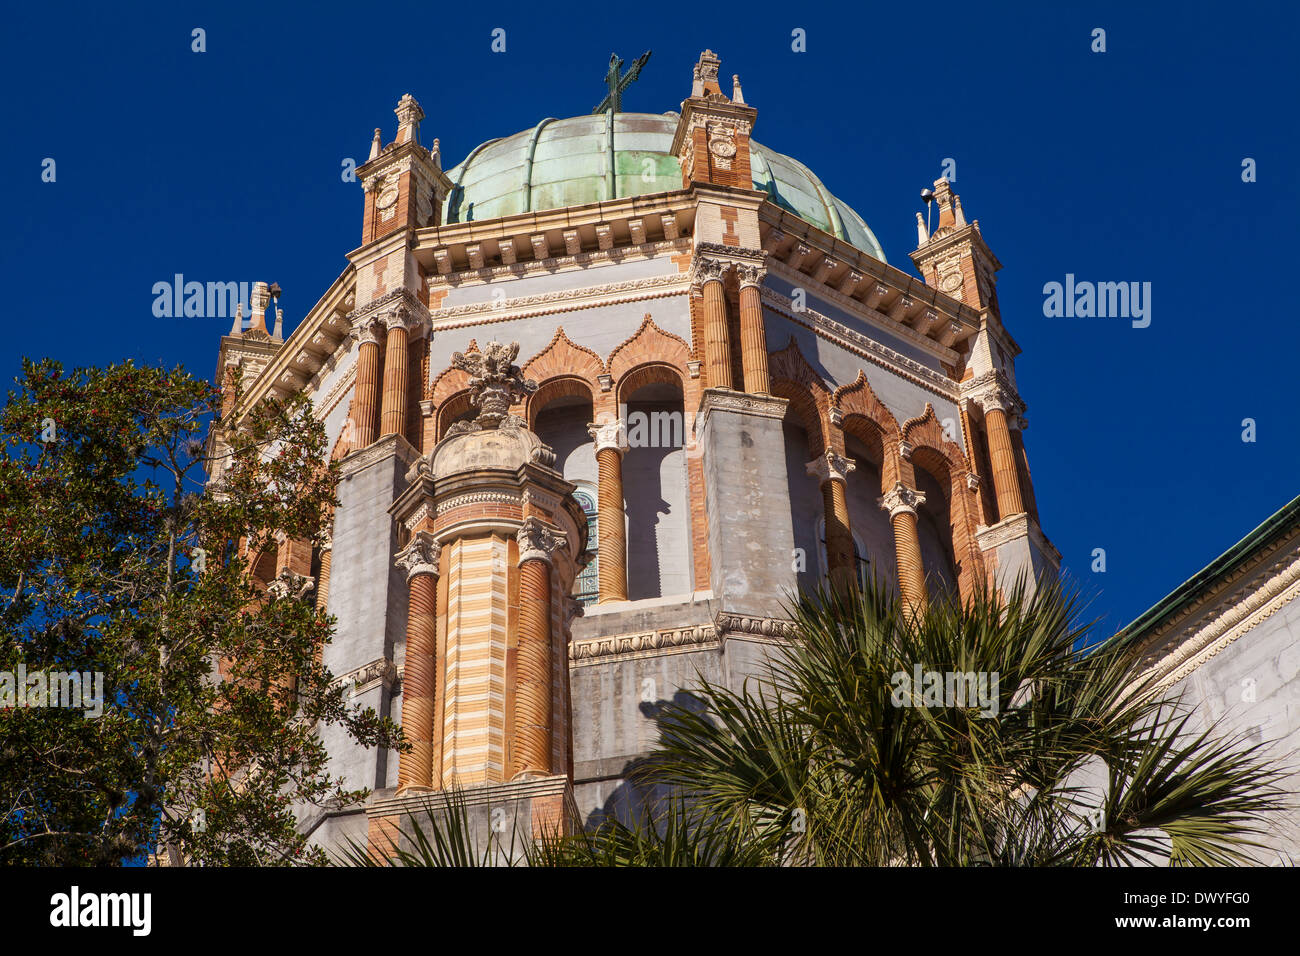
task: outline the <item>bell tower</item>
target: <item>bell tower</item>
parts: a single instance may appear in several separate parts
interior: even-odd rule
[[[362,242],[368,243],[397,231],[441,224],[442,205],[452,185],[441,168],[439,140],[435,139],[430,150],[419,143],[420,122],[426,116],[413,95],[404,94],[395,110],[399,124],[395,141],[381,148],[381,129],[375,129],[368,161],[356,170],[365,194]]]
[[[977,542],[991,578],[1006,587],[1018,573],[1025,573],[1031,586],[1042,575],[1056,575],[1061,555],[1041,531],[1023,437],[1026,405],[1017,391],[1014,360],[1021,350],[1003,324],[996,292],[996,273],[1002,266],[982,237],[978,220],[967,221],[959,198],[946,178],[935,181],[931,201],[938,206],[939,226],[930,234],[923,214],[917,213],[918,247],[909,255],[927,284],[978,311],[981,323],[961,374],[961,419],[969,459],[978,478],[982,520],[977,530]]]

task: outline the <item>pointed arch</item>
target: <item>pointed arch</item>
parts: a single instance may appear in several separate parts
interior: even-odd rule
[[[540,383],[552,378],[565,377],[577,377],[585,380],[591,389],[598,389],[598,377],[605,372],[605,365],[596,352],[569,339],[562,326],[557,329],[550,343],[523,366],[522,371],[525,378],[530,378]]]
[[[851,435],[861,441],[879,455],[881,463],[881,492],[888,492],[902,478],[902,464],[899,453],[899,444],[902,434],[894,415],[879,399],[869,385],[864,370],[860,369],[857,378],[850,384],[839,386],[832,394],[832,403],[841,413],[839,429],[846,435]]]
[[[971,473],[968,460],[960,448],[946,437],[932,405],[928,402],[922,414],[906,421],[902,427],[903,440],[911,446],[912,465],[923,469],[939,482],[945,493],[947,500],[953,558],[958,562],[958,587],[963,598],[969,598],[984,576],[983,560],[976,541],[978,522],[977,500],[968,478]]]
[[[683,339],[658,327],[653,321],[650,313],[646,313],[642,322],[635,333],[619,345],[610,353],[607,364],[609,372],[616,383],[635,368],[648,364],[669,365],[676,369],[679,379],[684,379],[691,356],[690,347]]]
[[[802,421],[808,434],[811,454],[815,457],[821,454],[828,448],[843,454],[842,436],[828,427],[831,393],[826,387],[821,376],[807,361],[793,335],[785,348],[769,354],[769,372],[772,394],[789,400],[792,408]]]

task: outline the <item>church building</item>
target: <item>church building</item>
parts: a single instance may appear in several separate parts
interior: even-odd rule
[[[250,314],[221,339],[218,375],[244,369],[237,416],[263,397],[306,393],[327,430],[342,473],[333,520],[312,539],[283,539],[257,570],[266,581],[313,579],[308,597],[338,620],[324,660],[358,702],[400,722],[413,748],[402,754],[363,749],[325,730],[334,773],[374,792],[366,806],[303,814],[302,827],[330,848],[349,837],[377,843],[409,814],[455,787],[483,820],[505,815],[535,832],[574,813],[581,825],[635,814],[647,799],[626,776],[655,746],[657,710],[703,678],[738,689],[790,635],[785,601],[801,585],[878,577],[913,608],[996,581],[1054,574],[1061,558],[1041,530],[1023,437],[1026,406],[1015,385],[1018,348],[998,309],[998,260],[946,179],[933,184],[934,231],[920,213],[909,268],[890,263],[868,224],[800,161],[754,140],[761,105],[746,102],[738,76],[722,81],[719,57],[706,50],[683,82],[680,109],[659,114],[622,113],[617,92],[593,115],[548,119],[478,146],[449,168],[414,96],[400,98],[393,139],[376,128],[368,160],[356,170],[365,197],[359,242],[343,271],[287,337],[266,326],[270,289],[258,283]]]

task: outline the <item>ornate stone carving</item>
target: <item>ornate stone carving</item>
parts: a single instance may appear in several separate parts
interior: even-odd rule
[[[699,288],[707,281],[722,281],[730,264],[721,260],[707,257],[697,256],[692,260],[692,275],[691,280],[692,288]]]
[[[831,450],[827,450],[823,455],[816,458],[806,464],[806,470],[808,474],[817,478],[820,484],[830,480],[837,480],[846,483],[848,474],[856,469],[856,464],[851,460],[837,454]]]
[[[759,617],[724,613],[720,613],[715,618],[715,627],[719,633],[734,632],[758,635],[788,640],[797,636],[797,627],[793,621],[783,619]]]
[[[881,508],[889,513],[891,520],[899,514],[904,513],[916,514],[919,507],[925,503],[926,498],[924,494],[906,486],[901,482],[897,482],[892,490],[879,498],[878,503]]]
[[[735,268],[741,289],[747,286],[760,287],[766,272],[765,268],[756,264],[739,264]]]
[[[627,437],[625,421],[620,418],[609,422],[588,424],[588,433],[595,443],[595,451],[598,452],[607,448],[613,448],[622,456],[629,448]]]
[[[356,328],[357,339],[360,344],[373,344],[378,345],[382,344],[385,334],[385,325],[376,318],[371,317],[362,321]]]
[[[430,574],[436,577],[439,573],[439,563],[441,548],[430,532],[422,531],[416,533],[406,547],[399,552],[395,561],[396,566],[405,570],[408,583],[418,574]]]
[[[356,695],[362,693],[379,683],[391,688],[397,680],[399,673],[398,668],[388,658],[381,658],[361,666],[337,678],[337,682],[345,687],[351,686],[351,694]]]
[[[552,555],[554,551],[565,544],[567,536],[563,531],[549,527],[534,517],[527,517],[516,534],[519,548],[519,565],[528,560],[542,560],[552,564]]]
[[[448,436],[462,432],[522,425],[517,417],[508,415],[512,404],[537,390],[536,382],[524,379],[518,367],[513,364],[520,347],[518,341],[507,346],[492,340],[482,352],[453,353],[451,366],[469,373],[470,404],[479,409],[479,415],[471,422],[462,422],[448,430]]]
[[[716,643],[719,633],[714,625],[702,624],[641,633],[599,637],[571,642],[569,648],[569,659],[578,665],[596,663],[606,658],[645,653],[657,653],[670,648],[691,648]]]
[[[315,543],[318,549],[323,552],[332,550],[332,529],[328,527],[321,529],[315,537]]]
[[[315,589],[315,578],[308,575],[302,575],[285,568],[280,573],[276,580],[267,587],[267,594],[274,599],[280,600],[284,599],[305,600],[307,594]]]

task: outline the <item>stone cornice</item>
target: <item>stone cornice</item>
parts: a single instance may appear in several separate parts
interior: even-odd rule
[[[551,292],[502,300],[499,305],[493,302],[473,303],[437,310],[432,313],[433,332],[550,314],[561,313],[663,297],[688,294],[690,278],[684,274],[670,274],[566,290],[556,290]]]
[[[893,350],[871,338],[809,308],[799,311],[792,309],[792,300],[770,288],[764,287],[761,292],[764,305],[833,343],[912,383],[937,393],[942,397],[955,403],[959,397],[958,385],[953,380]]]
[[[419,452],[401,435],[386,435],[377,440],[374,444],[346,455],[341,462],[341,480],[345,480],[375,463],[392,456],[397,456],[408,469],[414,460],[419,457]]]
[[[774,639],[782,644],[797,637],[797,626],[792,620],[722,612],[715,616],[715,627],[720,635],[731,633],[747,636],[755,636]]]
[[[569,645],[569,659],[576,666],[600,663],[613,659],[658,656],[666,651],[693,651],[718,643],[716,628],[712,624],[696,624],[627,634],[612,635],[572,640]]]
[[[1293,534],[1264,560],[1255,562],[1209,590],[1195,603],[1142,641],[1145,650],[1142,676],[1155,679],[1157,691],[1164,690],[1186,677],[1248,632],[1300,597],[1300,535]]]
[[[698,435],[703,432],[711,412],[715,410],[755,416],[779,421],[784,419],[789,400],[773,396],[760,396],[723,389],[707,388],[703,392],[693,427],[694,432]]]
[[[325,293],[306,314],[292,333],[256,378],[244,384],[246,389],[234,414],[234,420],[238,419],[273,390],[283,389],[280,380],[304,350],[313,356],[317,354],[309,348],[312,338],[329,326],[340,339],[346,339],[347,331],[341,317],[335,322],[335,316],[348,310],[355,296],[355,271],[351,267],[339,276]],[[328,358],[327,354],[320,357],[322,363]],[[307,376],[308,380],[315,374],[314,370]],[[330,352],[336,351],[340,341]]]
[[[690,251],[691,244],[690,238],[680,238],[602,250],[594,250],[540,260],[527,260],[505,265],[458,271],[445,275],[435,273],[425,276],[425,287],[431,290],[449,287],[456,288],[498,283],[504,280],[542,274],[548,275],[583,270],[593,266],[651,259],[662,255]]]
[[[380,658],[363,665],[336,678],[335,683],[346,687],[351,686],[351,696],[358,696],[380,685],[390,688],[394,686],[398,678],[398,669],[390,659]]]

